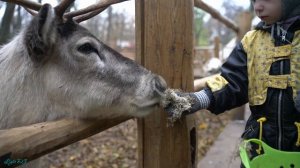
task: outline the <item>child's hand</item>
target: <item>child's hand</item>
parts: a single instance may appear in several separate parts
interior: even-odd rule
[[[167,89],[165,93],[165,96],[161,103],[165,110],[168,114],[168,118],[171,123],[174,123],[177,119],[181,118],[182,115],[186,115],[191,114],[197,111],[202,109],[203,106],[199,100],[194,93],[188,93],[176,91],[169,89]]]
[[[171,99],[170,103],[164,108],[168,113],[169,116],[173,116],[176,110],[177,109],[182,109],[182,115],[186,115],[191,114],[199,110],[200,104],[199,100],[197,98],[193,93],[177,92],[176,93],[177,97],[178,95],[177,99]],[[182,98],[181,99],[181,100],[178,99]]]

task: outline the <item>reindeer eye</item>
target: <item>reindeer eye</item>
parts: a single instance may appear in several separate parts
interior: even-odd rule
[[[90,43],[86,43],[84,44],[80,46],[79,46],[77,50],[82,53],[85,54],[90,54],[94,52],[94,53],[98,54],[98,50],[93,47]]]

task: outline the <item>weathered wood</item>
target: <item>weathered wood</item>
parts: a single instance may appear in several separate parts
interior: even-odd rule
[[[192,70],[193,50],[193,0],[174,0],[170,1],[162,0],[136,0],[136,26],[137,60],[147,68],[156,73],[162,75],[167,82],[169,87],[174,88],[180,88],[185,91],[193,91],[193,74]],[[167,115],[163,110],[159,110],[144,119],[139,120],[138,125],[138,137],[139,151],[138,168],[187,168],[194,167],[196,163],[196,134],[193,117],[183,118],[172,127],[167,127]]]
[[[210,76],[199,79],[194,80],[194,91],[201,91],[199,90],[204,89],[205,86],[206,88],[206,82],[210,79],[214,78],[216,76],[221,74],[216,74],[211,76]]]
[[[245,34],[251,29],[251,25],[253,16],[251,13],[252,12],[242,12],[239,16],[239,26],[240,30],[237,34],[237,42],[240,42]],[[244,105],[242,106],[241,106],[231,110],[232,115],[232,119],[235,120],[244,120],[245,109],[245,105]]]
[[[75,120],[67,119],[56,121],[40,123],[28,126],[21,127],[4,130],[0,130],[0,157],[2,160],[4,155],[10,155],[10,159],[26,159],[29,161],[51,152],[75,142],[91,136],[116,125],[125,121],[129,119],[129,117],[120,117],[110,120]]]
[[[215,58],[219,58],[220,46],[220,37],[216,36],[214,39],[214,56]]]
[[[244,36],[251,28],[252,21],[253,17],[253,13],[249,11],[246,11],[239,14],[239,28],[240,30],[237,35],[237,40],[240,41],[241,41]]]
[[[203,0],[194,0],[195,6],[207,12],[208,13],[214,18],[218,20],[237,33],[239,32],[239,28],[234,22],[227,18],[226,18],[220,14],[220,12],[215,9],[202,1]]]

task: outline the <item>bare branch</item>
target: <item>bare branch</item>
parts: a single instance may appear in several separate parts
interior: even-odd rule
[[[67,9],[75,0],[63,0],[60,4],[55,7],[56,12],[57,16],[62,17],[64,13]]]
[[[111,5],[113,4],[120,3],[125,1],[129,1],[127,0],[103,0],[97,3],[98,4],[91,5],[85,8],[80,10],[67,13],[64,15],[66,18],[70,18],[70,17],[72,18],[77,16],[82,15],[95,11],[97,11],[104,7],[106,8]]]
[[[229,18],[226,18],[220,14],[220,12],[211,7],[201,0],[194,0],[194,6],[195,6],[207,12],[214,18],[215,18],[237,33],[238,33],[239,29],[239,28],[233,21],[228,19]]]
[[[0,0],[2,1],[16,4],[25,7],[23,8],[27,8],[37,11],[43,6],[39,3],[28,0]]]

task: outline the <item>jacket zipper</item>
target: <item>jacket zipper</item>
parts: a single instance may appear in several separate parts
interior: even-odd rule
[[[278,133],[278,149],[281,150],[282,148],[282,121],[281,123],[282,119],[281,121],[282,116],[281,118],[282,112],[282,98],[283,90],[280,89],[279,93],[278,104],[278,130],[279,128]],[[282,76],[283,72],[283,61],[281,61],[280,64],[280,73]]]
[[[251,124],[244,132],[242,135],[242,137],[243,139],[245,135],[246,137],[249,133],[254,131],[253,127],[252,126]]]

